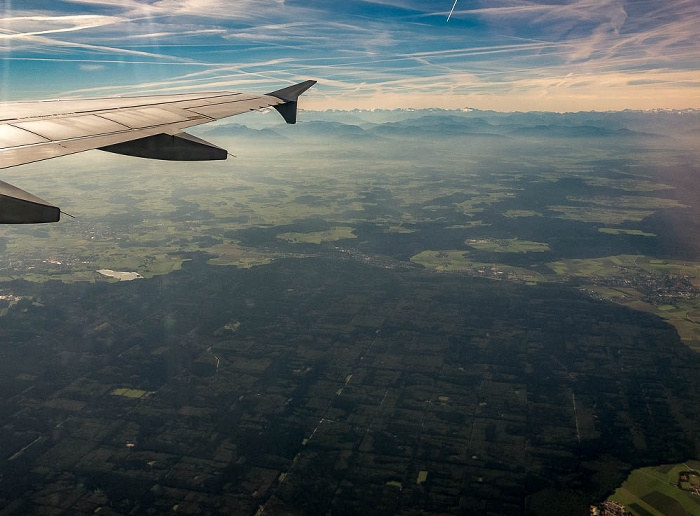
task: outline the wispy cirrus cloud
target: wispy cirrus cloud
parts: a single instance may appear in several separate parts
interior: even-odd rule
[[[70,94],[133,92],[140,93],[198,89],[250,87],[262,92],[288,81],[312,78],[322,81],[305,101],[318,107],[355,104],[371,107],[401,103],[406,107],[431,101],[439,106],[486,105],[513,109],[513,98],[525,109],[551,101],[553,109],[565,109],[567,98],[572,109],[593,109],[613,103],[619,107],[699,106],[697,72],[700,67],[700,52],[696,28],[700,20],[700,3],[694,0],[475,0],[459,2],[448,25],[444,22],[453,0],[348,0],[342,3],[313,0],[65,0],[48,10],[7,13],[0,21],[0,52],[11,78],[19,63],[51,63],[54,70],[63,65],[88,73],[85,64],[105,67],[85,85],[74,76],[46,85]]]
[[[98,71],[103,70],[107,67],[106,66],[101,64],[81,64],[80,63],[79,68],[84,71]]]
[[[127,21],[127,18],[93,15],[69,15],[67,16],[32,16],[10,17],[2,19],[2,28],[0,28],[0,39],[13,39],[26,36],[55,34],[80,31],[102,27]],[[13,26],[21,27],[21,30],[12,30]]]

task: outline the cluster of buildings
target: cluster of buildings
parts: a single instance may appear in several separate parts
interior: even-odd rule
[[[694,494],[700,496],[700,484],[697,483],[699,477],[698,473],[693,471],[680,472],[679,476],[678,487],[686,491],[689,491]],[[696,477],[693,480],[692,477]]]
[[[626,511],[625,507],[617,502],[608,500],[599,505],[590,507],[590,512],[591,516],[631,516],[630,512]]]
[[[623,269],[623,276],[600,278],[595,282],[599,285],[603,285],[613,287],[624,287],[633,288],[643,293],[648,298],[644,300],[653,303],[667,302],[675,298],[681,298],[688,299],[698,297],[699,293],[687,275],[677,274],[666,275],[660,274],[653,274],[637,269]]]

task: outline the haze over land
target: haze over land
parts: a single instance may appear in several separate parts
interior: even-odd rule
[[[460,0],[438,0],[6,0],[0,18],[0,101],[230,90],[263,94],[310,78],[319,82],[301,98],[300,124],[287,127],[275,111],[249,114],[191,130],[236,155],[223,163],[166,163],[93,152],[3,170],[2,178],[76,215],[51,225],[1,227],[0,235],[0,514],[224,514],[361,514],[588,515],[589,504],[615,500],[636,516],[700,514],[700,183],[698,179],[700,128],[700,2],[693,0]]]
[[[5,300],[2,322],[2,453],[5,458],[0,502],[11,514],[59,508],[77,515],[108,507],[116,513],[162,511],[175,506],[193,513],[229,513],[348,512],[425,513],[584,514],[623,481],[631,468],[696,458],[700,355],[700,265],[696,138],[700,115],[694,111],[555,114],[425,110],[302,112],[299,125],[286,127],[276,113],[254,114],[199,129],[198,134],[238,155],[224,163],[164,164],[96,152],[7,170],[4,178],[51,200],[79,218],[54,225],[2,228],[1,292]],[[140,274],[145,279],[123,282],[103,276],[101,270]]]

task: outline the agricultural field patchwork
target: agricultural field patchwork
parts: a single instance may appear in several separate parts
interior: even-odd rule
[[[694,493],[694,487],[700,486],[700,462],[691,460],[684,463],[643,468],[634,470],[623,484],[608,498],[622,504],[635,516],[646,516],[650,514],[654,516],[692,516],[700,513],[700,494]]]

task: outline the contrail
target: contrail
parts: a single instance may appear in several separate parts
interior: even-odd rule
[[[454,10],[458,0],[455,0],[455,1],[449,14],[447,18],[447,20],[448,22]]]

